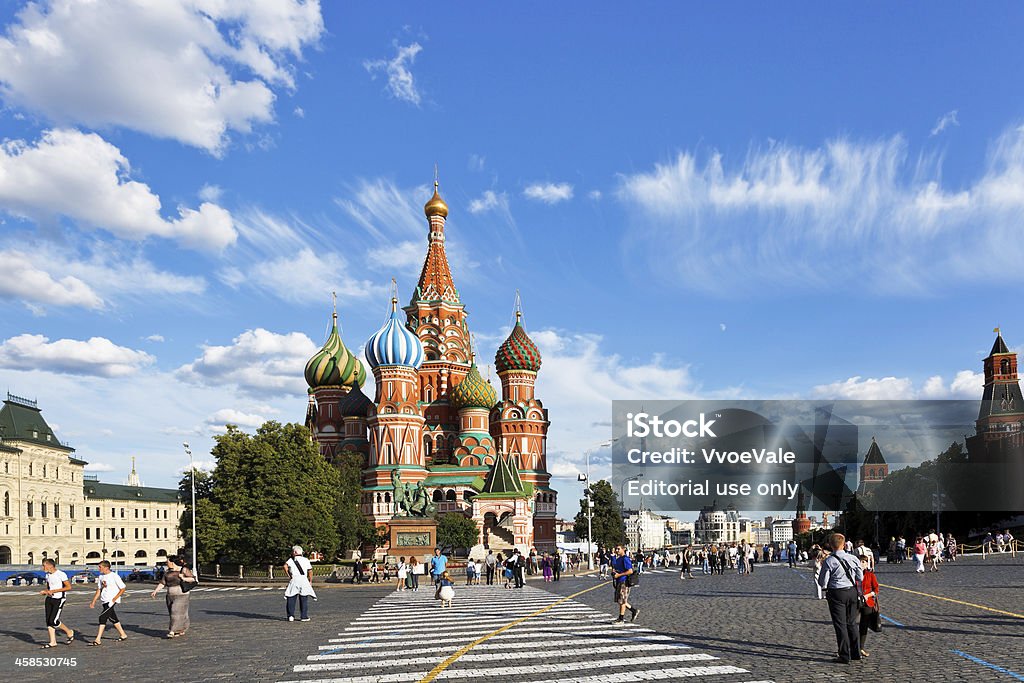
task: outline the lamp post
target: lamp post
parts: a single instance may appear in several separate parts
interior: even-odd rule
[[[943,496],[940,490],[940,482],[936,479],[919,474],[914,475],[918,478],[929,482],[935,484],[936,492],[934,495],[934,503],[933,507],[936,514],[936,534],[941,534],[941,520],[942,498]]]
[[[192,453],[188,442],[184,442],[183,446],[189,458],[191,490],[191,515],[192,537],[192,559],[194,564],[196,581],[198,582],[199,578],[199,568],[197,554],[196,519],[197,515],[196,506],[195,473],[195,468]]]
[[[620,501],[624,504],[624,488],[626,484],[632,481],[639,481],[643,475],[640,473],[638,474],[623,480],[620,485]],[[637,541],[637,548],[640,544],[639,538],[640,534],[639,530],[640,518],[639,509],[638,512],[638,518],[637,522],[638,526]],[[627,537],[627,543],[629,540]]]

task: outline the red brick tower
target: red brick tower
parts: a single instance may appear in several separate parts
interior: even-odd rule
[[[438,192],[438,184],[435,179],[434,194],[423,208],[429,224],[428,250],[419,280],[410,304],[403,309],[408,317],[408,325],[418,336],[423,346],[425,358],[419,370],[419,389],[425,421],[423,432],[423,456],[425,465],[454,464],[454,453],[459,441],[459,417],[449,400],[450,393],[470,371],[470,342],[465,310],[453,281],[445,250],[445,224],[449,208]]]
[[[1022,396],[1017,373],[1017,357],[1015,353],[1010,352],[1001,335],[1000,328],[996,328],[997,337],[988,357],[984,359],[984,387],[981,407],[976,425],[977,434],[987,441],[1004,439],[1009,435],[1021,431],[1024,420],[1024,400]]]

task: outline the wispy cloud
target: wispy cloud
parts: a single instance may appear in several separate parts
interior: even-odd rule
[[[940,375],[930,377],[919,387],[909,378],[889,376],[880,378],[865,378],[856,376],[843,380],[813,387],[812,396],[816,398],[864,400],[952,399],[975,399],[981,394],[985,375],[968,370],[960,370],[949,383]]]
[[[501,207],[508,209],[508,198],[506,193],[496,193],[488,189],[478,198],[471,200],[468,207],[469,212],[473,214],[477,214],[485,212]]]
[[[411,69],[416,57],[423,49],[419,43],[414,42],[406,46],[402,46],[395,42],[396,55],[390,59],[366,60],[362,64],[373,79],[379,73],[385,74],[387,78],[387,90],[391,96],[419,107],[422,97],[416,85]]]
[[[523,193],[526,198],[544,202],[548,204],[555,204],[562,201],[570,200],[573,196],[573,187],[570,183],[535,183],[526,187]]]
[[[631,208],[632,224],[624,239],[627,258],[639,256],[658,278],[721,295],[829,286],[905,295],[926,294],[954,283],[1023,280],[1024,243],[1018,237],[1024,229],[1024,128],[1011,128],[993,143],[983,173],[961,188],[942,185],[941,158],[922,156],[911,160],[906,141],[900,136],[868,143],[839,139],[811,149],[776,143],[750,152],[731,168],[717,151],[701,163],[693,153],[681,152],[673,163],[659,164],[651,171],[622,176],[617,196]]]
[[[935,125],[931,131],[929,136],[934,137],[951,126],[959,126],[958,115],[958,110],[952,110],[939,118]]]

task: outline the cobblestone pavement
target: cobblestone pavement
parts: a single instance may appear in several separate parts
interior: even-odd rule
[[[592,683],[608,680],[610,674],[627,675],[629,680],[652,680],[711,679],[724,683],[753,682],[749,672],[716,655],[688,646],[671,636],[633,625],[613,626],[608,615],[572,599],[562,599],[536,587],[508,591],[500,587],[461,586],[451,607],[443,609],[430,591],[392,593],[378,602],[332,639],[319,646],[319,653],[307,657],[286,680],[308,683],[398,683],[425,680],[491,681],[498,680]]]
[[[809,570],[759,566],[750,578],[731,572],[681,581],[674,569],[647,572],[633,595],[641,613],[635,626],[612,627],[611,585],[591,576],[567,576],[557,583],[532,582],[521,592],[494,587],[457,587],[454,606],[442,610],[427,587],[417,593],[396,593],[385,586],[323,587],[309,623],[285,622],[282,589],[207,587],[192,592],[192,628],[185,638],[165,641],[166,615],[162,600],[149,600],[145,589],[134,588],[120,612],[131,640],[118,644],[109,629],[102,648],[86,647],[86,639],[95,634],[95,612],[86,608],[92,592],[81,587],[72,594],[64,619],[80,632],[77,643],[44,652],[41,598],[28,591],[0,592],[0,680],[37,681],[227,681],[345,680],[351,683],[419,681],[436,670],[436,680],[605,681],[614,673],[621,680],[706,680],[727,683],[830,681],[1024,682],[1024,557],[974,559],[943,565],[938,573],[915,575],[910,564],[878,567],[885,629],[868,637],[869,659],[846,666],[830,664],[835,645],[824,601],[816,601]],[[16,658],[46,657],[76,658],[76,666],[16,666]],[[455,653],[462,655],[440,667]]]
[[[283,587],[200,587],[191,591],[191,627],[185,636],[170,641],[164,638],[169,623],[162,593],[155,601],[147,595],[153,588],[137,588],[132,585],[128,596],[117,610],[130,640],[117,643],[115,630],[108,627],[101,647],[89,647],[85,644],[95,635],[98,610],[87,609],[95,589],[79,586],[71,593],[62,619],[76,631],[76,643],[48,650],[38,649],[47,637],[43,623],[42,598],[31,589],[0,591],[0,681],[140,681],[273,681],[290,671],[293,664],[326,635],[340,631],[356,616],[389,591],[385,586],[346,586],[318,588],[319,601],[310,603],[311,622],[286,622]],[[17,665],[18,658],[63,658],[59,665]],[[74,656],[75,666],[66,661]],[[64,640],[58,631],[58,643]]]
[[[779,683],[825,680],[834,681],[1024,681],[1024,555],[1017,558],[970,559],[943,565],[938,573],[914,574],[911,563],[878,567],[877,574],[882,586],[879,595],[885,621],[882,634],[869,633],[867,648],[871,657],[848,665],[834,665],[835,641],[825,601],[817,601],[810,570],[783,565],[758,566],[750,578],[728,571],[720,577],[694,573],[695,579],[681,581],[674,569],[645,573],[640,587],[635,590],[635,603],[642,611],[638,624],[681,641]],[[611,587],[606,586],[576,598],[611,615]],[[599,580],[581,576],[544,587],[561,594],[571,594]]]

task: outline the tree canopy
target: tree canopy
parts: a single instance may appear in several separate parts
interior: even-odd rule
[[[592,485],[592,495],[594,503],[592,525],[593,531],[593,541],[602,547],[607,548],[626,542],[625,529],[620,502],[610,483],[605,480],[599,480]],[[588,538],[587,508],[587,502],[585,498],[580,500],[580,510],[577,514],[574,521],[574,532],[577,538],[584,539]]]
[[[471,548],[477,544],[479,539],[479,530],[476,522],[460,513],[448,513],[438,517],[436,531],[439,548],[450,550],[457,548]]]

